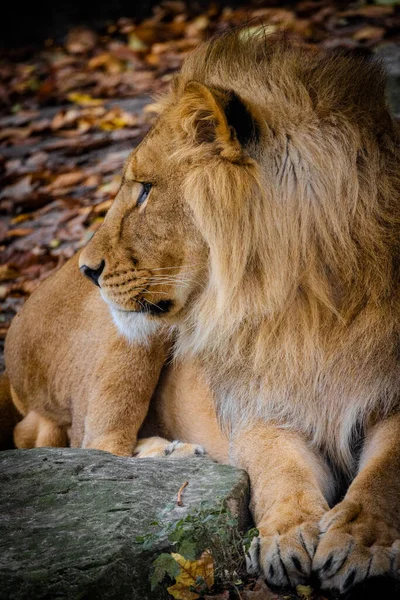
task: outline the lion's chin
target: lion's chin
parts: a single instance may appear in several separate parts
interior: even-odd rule
[[[134,310],[130,311],[109,306],[110,312],[117,330],[130,342],[139,344],[148,345],[153,335],[162,325],[160,321],[152,319],[144,311],[140,312]]]

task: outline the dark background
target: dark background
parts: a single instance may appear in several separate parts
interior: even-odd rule
[[[0,46],[4,48],[14,48],[32,44],[36,45],[48,38],[58,40],[63,37],[71,26],[82,25],[89,25],[96,29],[101,28],[107,22],[123,17],[135,18],[138,22],[151,14],[152,8],[158,4],[158,0],[101,0],[97,2],[93,0],[63,0],[59,2],[55,0],[42,0],[38,2],[30,2],[18,0],[14,2],[8,0],[2,8],[2,17],[0,23]],[[210,2],[206,0],[199,0],[185,3],[190,12],[199,13],[203,11]],[[239,0],[218,0],[218,6],[235,6],[239,4]],[[287,4],[291,2],[272,2],[263,2],[263,6],[269,5],[273,6]]]

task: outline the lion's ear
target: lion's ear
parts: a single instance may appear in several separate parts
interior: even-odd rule
[[[226,159],[236,163],[248,156],[245,148],[258,139],[258,130],[254,119],[242,100],[234,92],[230,91],[212,89],[196,81],[191,81],[186,85],[183,97],[180,104],[180,123],[186,135],[188,135],[195,144],[209,144]]]

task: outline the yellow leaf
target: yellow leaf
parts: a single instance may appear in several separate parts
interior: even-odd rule
[[[174,558],[181,568],[181,572],[176,578],[175,584],[169,587],[167,591],[177,600],[197,600],[200,596],[199,594],[190,590],[190,587],[196,585],[196,579],[201,576],[209,590],[214,584],[214,568],[212,555],[206,550],[197,561],[189,561],[179,554],[175,553],[171,553]]]
[[[19,272],[13,267],[6,264],[2,265],[0,265],[0,282],[14,279],[19,276]]]
[[[137,119],[132,115],[124,111],[118,107],[113,107],[103,116],[99,122],[100,128],[104,130],[109,131],[133,126],[137,124]]]
[[[72,102],[78,104],[82,106],[92,106],[104,104],[102,99],[96,99],[87,94],[75,93],[76,92],[68,94],[68,99]]]
[[[25,213],[12,218],[11,223],[12,224],[18,224],[24,222],[24,221],[32,219],[32,215]]]
[[[128,45],[132,50],[142,52],[140,51],[144,51],[148,48],[147,47],[143,42],[134,32],[130,32],[128,38]]]
[[[309,600],[311,597],[313,593],[313,589],[309,586],[301,585],[297,585],[296,587],[296,591],[299,596],[305,600]]]

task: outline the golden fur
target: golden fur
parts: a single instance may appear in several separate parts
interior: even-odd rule
[[[130,342],[116,330],[109,311],[95,288],[78,271],[78,256],[74,256],[59,272],[47,279],[29,299],[12,323],[6,339],[5,356],[13,400],[23,418],[14,429],[14,440],[17,447],[26,448],[41,446],[64,446],[68,437],[71,445],[104,450],[118,454],[130,456],[134,449],[138,432],[147,413],[150,400],[164,361],[168,347],[162,332],[153,335],[151,348],[147,341]],[[135,382],[131,385],[131,369],[135,368]]]
[[[318,447],[324,446],[343,467],[350,470],[354,467],[350,444],[354,427],[364,426],[374,413],[380,420],[398,404],[398,342],[400,306],[398,261],[400,236],[398,139],[385,106],[383,77],[380,65],[351,56],[321,53],[302,48],[268,47],[258,40],[242,43],[238,37],[228,37],[188,59],[181,76],[174,103],[189,80],[236,91],[258,121],[261,141],[250,146],[244,160],[227,161],[219,152],[212,153],[188,139],[179,149],[180,160],[191,160],[190,171],[184,190],[210,251],[210,276],[206,290],[192,306],[177,346],[182,355],[202,353],[212,361],[211,369],[226,390],[217,395],[218,410],[223,422],[234,428],[260,418],[282,422],[301,431]],[[184,102],[178,117],[184,120],[189,107]],[[190,97],[188,118],[193,125],[193,101]]]
[[[159,326],[175,330],[175,364],[161,379],[144,432],[154,433],[154,418],[165,435],[182,437],[188,443],[203,443],[212,455],[247,469],[252,483],[252,508],[261,537],[252,549],[252,560],[273,584],[284,585],[305,582],[314,570],[325,587],[346,589],[369,576],[400,571],[400,520],[397,502],[400,492],[399,336],[400,332],[399,275],[400,214],[399,137],[385,103],[383,71],[375,61],[349,53],[310,49],[259,36],[247,37],[241,31],[203,45],[188,58],[164,102],[161,118],[126,163],[122,186],[102,226],[78,258],[82,271],[101,271],[98,282],[105,305],[100,309],[98,288],[86,289],[56,317],[66,323],[82,304],[101,316],[88,325],[89,313],[83,318],[87,331],[97,332],[107,323],[96,344],[103,344],[111,366],[104,365],[104,379],[123,380],[114,402],[115,407],[151,362],[162,363],[163,353],[153,347]],[[86,337],[75,344],[62,342],[63,353],[77,369],[74,355],[79,353],[82,374],[96,367],[87,352],[92,346]],[[19,399],[23,388],[14,327],[9,333],[7,367]],[[53,280],[45,292],[60,299],[77,273],[75,262],[58,287]],[[148,404],[150,382],[145,393],[134,396],[143,410],[125,434],[134,440]],[[331,510],[338,491],[338,471],[352,481],[344,500]],[[128,348],[138,357],[147,347],[147,360],[130,371]],[[129,340],[118,354],[109,343],[120,331]],[[108,403],[97,402],[93,430],[97,429]],[[116,441],[128,404],[125,399],[112,439]],[[117,329],[104,309],[107,303]]]

